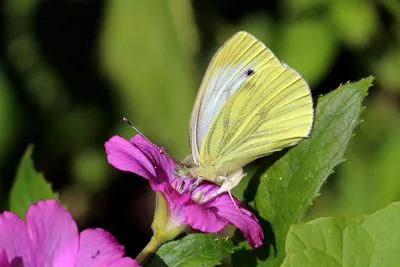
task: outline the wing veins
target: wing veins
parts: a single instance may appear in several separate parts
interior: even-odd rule
[[[232,134],[230,134],[233,130],[237,130],[238,129],[233,129],[233,126],[230,131],[230,129],[225,129],[227,127],[224,127],[223,130],[223,136],[218,146],[217,153],[221,150],[221,146],[226,138]],[[240,116],[231,124],[238,124],[238,122],[243,121],[245,117],[246,116]],[[250,105],[251,101],[245,101],[245,105],[239,110],[242,111],[247,109],[247,105]],[[229,120],[229,116],[231,112],[232,105],[230,105],[224,117],[226,117],[228,117]],[[262,85],[272,72],[270,72],[264,79],[261,83],[260,86]],[[255,90],[253,90],[248,94],[251,95],[247,97],[247,99],[251,97],[251,96],[255,94]],[[230,97],[235,97],[235,98],[239,96],[239,91],[238,93]],[[249,112],[244,115],[251,113],[251,109]],[[224,119],[225,122],[227,119],[225,118]],[[231,101],[234,102],[234,100]]]
[[[219,64],[212,64],[213,66],[213,71],[211,76],[219,78],[214,81],[212,87],[210,84],[212,80],[212,79],[209,80],[207,89],[208,88],[215,88],[218,83],[223,79],[223,75],[215,75],[218,70],[216,70],[217,66],[221,65],[221,61],[223,61],[224,57],[223,58],[222,54],[218,54],[218,59],[217,57],[218,62],[215,62]],[[244,36],[237,45],[233,46],[230,46],[228,55],[232,53],[232,51],[235,51],[238,47],[242,45],[246,38],[246,36]],[[210,98],[216,90],[212,90],[210,94],[206,97],[208,98],[204,100],[207,102],[208,102]],[[248,51],[246,50],[238,57],[240,58]],[[226,65],[230,65],[231,61],[226,62],[229,63]],[[255,43],[249,48],[250,49]]]
[[[278,84],[270,91],[264,93],[262,98],[261,96],[258,101],[254,104],[253,103],[253,107],[255,107],[262,101],[266,94],[273,92],[279,85],[287,80],[293,73],[290,75]],[[227,134],[223,136],[217,150],[217,154],[221,154],[219,152],[221,149],[221,145],[224,144],[224,141],[231,131],[232,132],[233,130],[237,130],[236,128],[232,127],[231,128],[231,129]],[[248,113],[241,115],[242,118],[247,117],[251,117],[247,115],[255,112],[256,109],[251,110]],[[277,94],[266,103],[266,104],[262,105],[263,107],[267,105],[279,95],[280,94]],[[245,127],[244,125],[244,129],[246,129],[247,125],[251,122],[254,117],[253,115],[247,122]],[[229,148],[229,144],[238,140],[233,138],[232,136],[232,140],[225,146]],[[286,69],[284,69],[274,80],[278,78],[283,74]],[[261,86],[272,72],[272,70],[268,75],[259,86]],[[257,128],[261,123],[260,121],[259,123],[253,126],[253,129]],[[247,138],[250,134],[250,130],[247,135],[243,136],[242,139]],[[228,114],[230,113],[231,107],[230,107],[227,113]],[[251,101],[247,101],[247,103],[251,103]],[[236,121],[232,124],[237,124]],[[270,84],[265,87],[267,87],[271,84],[270,82]],[[263,117],[267,116],[265,114]],[[291,83],[289,86],[292,85]]]
[[[229,143],[232,145],[226,145],[226,148],[231,148],[221,151],[221,145],[224,143],[221,141],[217,151],[217,155],[223,155],[229,153],[236,146],[240,144],[245,140],[251,136],[253,132],[261,126],[265,122],[269,121],[273,118],[269,118],[270,112],[268,115],[268,119],[265,119],[267,115],[267,111],[263,111],[263,115],[259,115],[256,123],[248,129],[246,134],[240,137],[240,133],[238,138],[232,139]],[[276,95],[258,110],[265,109],[268,104],[270,108],[278,103],[293,92],[302,87],[304,85],[301,85],[295,88],[294,88],[289,92],[285,95],[281,96],[278,100],[271,105],[269,105],[272,100],[276,99],[279,94]],[[248,121],[242,132],[246,131],[247,127],[256,116],[257,115],[253,115]],[[292,72],[292,73],[274,88],[274,89],[291,77],[291,76],[296,73]],[[276,114],[275,118],[283,114],[283,113],[292,111],[294,108]],[[301,79],[297,79],[287,87],[291,86],[295,83]],[[239,118],[232,124],[238,124],[241,118]],[[253,111],[251,111],[246,114],[241,116],[243,118],[247,116]],[[239,129],[231,127],[232,131],[235,130],[237,131]],[[257,106],[261,100],[253,106]],[[301,107],[308,104],[305,104],[295,108]],[[292,101],[300,99],[298,98]],[[266,92],[263,96],[265,97]],[[283,71],[280,75],[284,73]],[[248,101],[249,103],[252,101]],[[223,138],[225,138],[225,134]],[[257,114],[259,113],[254,113]]]

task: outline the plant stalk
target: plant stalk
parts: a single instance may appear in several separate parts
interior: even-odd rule
[[[155,238],[154,235],[146,246],[140,253],[136,258],[136,262],[140,265],[143,265],[152,255],[157,249],[160,244]]]

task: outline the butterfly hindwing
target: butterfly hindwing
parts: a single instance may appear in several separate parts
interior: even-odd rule
[[[205,138],[209,131],[211,125],[222,108],[234,93],[246,82],[253,72],[256,73],[262,68],[268,67],[281,66],[280,62],[268,48],[254,37],[246,32],[239,32],[229,39],[217,52],[213,58],[207,70],[199,90],[194,107],[192,112],[189,131],[190,145],[194,162],[198,165],[200,158],[200,152]]]
[[[273,67],[265,66],[259,69],[240,86],[225,104],[214,120],[207,133],[200,154],[200,165],[205,166],[214,166],[227,172],[240,167],[256,159],[295,144],[310,133],[313,118],[312,99],[308,85],[296,71],[285,65],[281,64]]]

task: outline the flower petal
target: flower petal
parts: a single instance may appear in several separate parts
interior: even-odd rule
[[[209,181],[202,181],[200,185],[199,185],[193,190],[192,195],[195,195],[199,193],[200,191],[203,196],[203,201],[201,202],[208,202],[206,201],[214,197],[219,194],[220,194],[219,189],[220,191],[220,186],[216,185],[216,184]],[[194,181],[194,179],[190,179],[192,184]]]
[[[190,199],[190,195],[188,194],[181,194],[173,187],[168,183],[167,182],[159,183],[152,183],[151,181],[150,185],[153,190],[156,191],[163,193],[169,200],[176,204],[181,205],[185,203]]]
[[[204,181],[194,189],[192,193],[192,199],[196,201],[189,201],[186,207],[185,216],[190,225],[195,229],[199,230],[203,232],[214,233],[219,231],[223,229],[229,222],[227,219],[223,218],[218,215],[219,206],[217,205],[212,206],[208,204],[205,205],[201,203],[207,203],[209,199],[213,199],[216,195],[219,188],[217,185],[208,181]]]
[[[185,204],[190,200],[190,194],[181,194],[176,191],[171,185],[165,182],[165,183],[158,184],[154,183],[149,183],[154,191],[161,192],[168,206],[168,220],[166,223],[166,230],[170,230],[188,223],[184,215],[185,208]]]
[[[176,178],[173,174],[173,170],[175,169],[175,164],[173,160],[167,155],[163,147],[158,147],[149,141],[140,134],[136,134],[133,138],[130,139],[130,143],[135,146],[144,153],[147,157],[153,164],[153,166],[157,166],[156,171],[156,176],[165,178],[161,180],[170,182]]]
[[[185,217],[188,222],[192,228],[199,230],[203,232],[211,233],[215,233],[221,230],[228,224],[228,220],[219,216],[218,211],[219,208],[215,206],[211,207],[207,207],[203,205],[201,205],[194,201],[189,201],[185,209]]]
[[[127,257],[123,257],[124,253],[124,247],[118,243],[112,235],[108,232],[102,229],[98,228],[96,229],[88,229],[81,232],[80,237],[80,247],[76,267],[106,266],[112,266],[116,263],[120,263],[123,265],[114,265],[117,266],[138,266],[134,260]]]
[[[135,173],[149,180],[155,179],[155,172],[154,167],[151,161],[147,158],[145,154],[136,147],[131,144],[130,142],[119,136],[113,136],[109,141],[105,143],[105,147],[107,155],[108,162],[116,168],[121,170]]]
[[[110,164],[119,169],[136,173],[148,179],[153,190],[161,192],[168,203],[169,215],[172,219],[167,222],[176,225],[189,223],[194,228],[206,232],[218,232],[229,223],[233,224],[241,230],[251,246],[259,246],[263,237],[262,231],[255,216],[250,212],[236,199],[236,204],[241,208],[238,210],[232,201],[228,193],[223,192],[223,187],[220,191],[218,186],[208,181],[203,182],[190,192],[194,179],[192,179],[188,182],[177,177],[172,173],[176,165],[170,157],[164,153],[163,149],[154,145],[141,135],[139,134],[130,139],[130,146],[127,145],[128,141],[118,136],[112,137],[105,145],[108,159]],[[238,182],[243,176],[243,170],[233,174]]]
[[[151,181],[160,183],[174,178],[172,172],[174,165],[173,161],[164,154],[159,151],[153,144],[148,142],[143,136],[138,134],[133,137],[130,142],[119,136],[113,136],[105,145],[108,161],[113,166],[118,169],[135,173]]]
[[[4,250],[0,250],[0,267],[10,267],[10,265],[8,261],[7,255],[5,250],[3,249]],[[22,263],[21,266],[24,266]]]
[[[216,213],[220,218],[224,218],[239,229],[240,229],[244,236],[247,240],[250,246],[254,247],[258,247],[262,244],[262,240],[264,236],[262,229],[259,224],[257,219],[239,200],[235,199],[236,205],[240,208],[240,212],[234,204],[228,193],[223,193],[213,198],[203,205],[203,209],[205,209]]]
[[[54,199],[44,200],[30,206],[26,215],[26,220],[28,227],[28,232],[34,246],[36,258],[35,265],[31,264],[30,266],[47,266],[70,267],[74,266],[78,255],[79,241],[78,230],[76,224],[69,213]]]
[[[33,248],[25,223],[18,216],[11,212],[5,211],[0,216],[0,251],[3,251],[6,255],[7,262],[18,263],[22,266],[31,266],[34,261],[34,255]],[[1,262],[5,260],[4,255],[0,255],[2,258]]]

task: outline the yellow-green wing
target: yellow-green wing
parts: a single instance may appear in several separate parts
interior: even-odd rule
[[[208,132],[211,125],[217,115],[226,102],[242,85],[252,74],[267,66],[272,67],[281,65],[273,53],[254,37],[246,32],[238,32],[225,43],[217,52],[213,58],[206,72],[199,90],[191,116],[189,131],[190,145],[194,163],[199,164],[200,152],[205,137]]]
[[[311,94],[307,83],[297,72],[286,65],[280,65],[273,67],[266,66],[258,70],[242,84],[238,90],[231,96],[217,116],[206,135],[200,154],[200,165],[206,167],[214,167],[227,173],[256,159],[297,143],[303,138],[308,136],[311,129],[313,118],[313,108]]]

